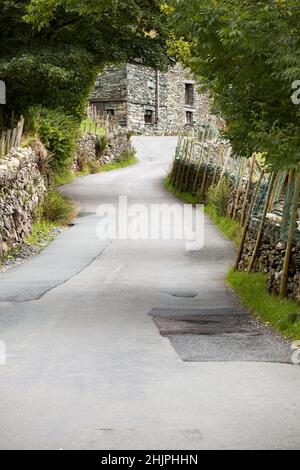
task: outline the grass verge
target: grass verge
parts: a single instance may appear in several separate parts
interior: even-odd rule
[[[56,226],[57,225],[53,223],[45,220],[41,220],[43,221],[38,221],[33,223],[31,234],[27,237],[26,242],[28,245],[35,246],[42,248],[43,247],[47,244],[53,239],[52,232]]]
[[[95,174],[97,173],[110,171],[126,167],[137,163],[138,159],[134,153],[125,158],[118,162],[107,164],[101,165],[99,162],[95,161],[88,162],[83,166],[82,170],[76,172],[72,172],[69,170],[61,174],[56,175],[54,179],[54,186],[59,187],[70,183],[76,179],[77,177],[86,176],[90,174]]]
[[[299,311],[299,304],[295,301],[288,299],[283,300],[278,296],[271,295],[267,290],[266,285],[267,275],[260,273],[254,273],[238,272],[231,269],[227,275],[226,279],[228,283],[240,297],[242,303],[257,317],[273,327],[287,337],[296,340],[300,340],[300,322],[298,313]]]
[[[204,206],[204,211],[215,224],[225,237],[226,237],[232,241],[238,246],[241,240],[242,233],[242,229],[238,221],[226,216],[220,216],[212,205],[208,204]]]
[[[69,170],[66,170],[66,171],[60,174],[56,174],[54,178],[54,185],[55,187],[59,187],[70,183],[75,179],[77,175]]]
[[[76,213],[76,208],[74,202],[69,198],[62,195],[56,191],[49,191],[46,195],[42,203],[39,207],[37,211],[36,220],[39,222],[51,223],[57,226],[66,225],[75,217]]]
[[[102,165],[100,171],[104,171],[105,172],[127,167],[128,166],[132,165],[138,162],[138,160],[135,154],[118,162],[107,164]]]
[[[167,176],[164,181],[164,184],[165,188],[175,196],[184,202],[188,204],[198,204],[199,202],[199,197],[195,196],[188,192],[183,192],[174,187],[171,183],[169,176]]]

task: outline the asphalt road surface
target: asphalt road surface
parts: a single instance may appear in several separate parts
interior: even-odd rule
[[[169,168],[176,142],[174,137],[139,137],[134,140],[141,161],[136,165],[116,171],[79,178],[62,190],[75,199],[80,209],[74,226],[65,231],[38,256],[0,276],[0,340],[6,348],[6,364],[0,366],[0,449],[273,449],[277,448],[294,449],[300,447],[300,367],[289,363],[289,344],[251,319],[224,283],[224,275],[234,259],[234,248],[220,234],[209,220],[204,219],[204,247],[197,251],[188,251],[181,240],[99,240],[95,234],[100,217],[96,213],[99,204],[117,203],[119,195],[128,196],[129,203],[158,204],[178,202],[163,188],[163,180]]]

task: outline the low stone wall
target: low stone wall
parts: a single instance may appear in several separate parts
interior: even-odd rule
[[[41,171],[41,156],[30,148],[12,150],[8,156],[0,160],[0,256],[21,243],[30,234],[34,213],[46,190],[46,187],[43,175]]]
[[[96,149],[97,141],[97,137],[95,134],[89,133],[84,133],[80,138],[78,142],[76,156],[75,160],[80,157],[82,153],[84,157],[87,161],[92,161],[96,159],[96,155],[97,153]]]
[[[253,270],[257,272],[261,272],[268,275],[267,287],[270,292],[274,294],[279,294],[281,277],[286,247],[286,240],[281,239],[280,228],[280,224],[275,220],[278,218],[275,213],[268,214],[265,223],[263,236],[254,266]],[[198,181],[194,192],[197,194],[201,189],[204,176],[206,177],[202,201],[204,203],[205,195],[213,182],[217,183],[222,169],[213,167],[212,165],[207,166],[203,165],[198,169],[195,163],[187,164],[178,160],[176,164],[176,171],[180,171],[184,178],[177,179],[177,189],[193,192],[196,170],[198,171]],[[292,252],[287,285],[287,296],[300,301],[300,241],[295,240],[292,248]],[[239,267],[240,270],[247,270],[254,248],[260,224],[260,218],[256,216],[252,218],[245,242],[243,253]],[[243,208],[246,189],[248,183],[246,179],[243,181],[243,185],[237,203],[236,202],[236,188],[233,175],[227,175],[231,183],[231,190],[228,205],[227,215],[232,215],[235,207],[235,218],[240,221],[241,213]],[[245,213],[247,214],[256,185],[252,185],[245,208]]]
[[[280,240],[273,235],[275,228],[273,223],[266,221],[265,229],[262,240],[254,266],[253,270],[257,272],[261,272],[268,275],[267,286],[269,291],[273,294],[280,294],[280,283],[286,247],[286,241]],[[300,279],[300,242],[295,242],[292,251],[288,277],[287,290],[287,296],[300,301],[300,287],[299,283]],[[242,258],[238,268],[241,270],[246,270],[249,264],[254,248],[257,235],[257,227],[253,228],[253,223],[248,232],[244,247]]]
[[[131,150],[131,145],[130,140],[128,137],[128,130],[123,128],[118,128],[109,134],[108,139],[108,144],[104,151],[100,152],[99,159],[100,163],[104,164],[108,163],[112,163],[116,162],[121,161],[126,153]]]
[[[107,164],[116,162],[122,160],[123,155],[131,148],[130,140],[128,138],[128,133],[127,129],[119,128],[110,133],[108,137],[108,144],[103,151],[99,147],[100,138],[90,132],[82,135],[78,142],[78,148],[75,160],[75,165],[82,157],[87,161],[96,161],[102,164]]]

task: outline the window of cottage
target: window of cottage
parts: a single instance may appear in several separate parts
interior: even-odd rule
[[[192,84],[186,83],[185,86],[185,104],[191,106],[194,104],[194,85]]]
[[[153,122],[153,111],[151,110],[146,110],[145,113],[145,123],[148,124],[152,124]]]
[[[115,116],[115,110],[113,109],[106,109],[106,112],[108,116]]]
[[[186,114],[186,124],[189,125],[193,125],[193,112],[187,111]]]

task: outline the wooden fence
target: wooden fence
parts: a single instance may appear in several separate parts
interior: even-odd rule
[[[20,145],[23,134],[24,128],[24,119],[22,115],[17,125],[11,129],[2,132],[0,139],[0,158],[1,158],[9,153],[10,149],[19,147]]]
[[[94,106],[90,106],[88,114],[90,120],[84,123],[84,132],[92,132],[97,133],[98,128],[102,128],[106,130],[107,134],[113,132],[117,127],[117,119],[113,116],[106,113],[100,113],[98,109]]]
[[[170,177],[172,185],[181,191],[191,191],[195,195],[199,195],[199,199],[203,199],[208,175],[213,175],[210,185],[219,185],[225,177],[230,179],[234,192],[234,199],[229,216],[239,220],[243,229],[241,242],[236,259],[235,267],[237,270],[243,254],[244,246],[253,216],[260,220],[258,227],[255,245],[248,267],[248,272],[252,271],[257,258],[264,231],[267,215],[273,211],[276,204],[282,203],[283,207],[281,215],[280,238],[286,240],[287,245],[282,269],[280,291],[281,297],[285,297],[287,290],[287,281],[291,257],[292,248],[299,221],[300,171],[295,169],[269,173],[265,172],[255,154],[248,158],[232,157],[229,145],[219,139],[219,135],[211,129],[209,125],[203,125],[199,129],[195,129],[188,133],[184,131],[179,137],[174,162]],[[237,217],[238,201],[243,200],[242,209]],[[190,181],[192,175],[194,181]]]

